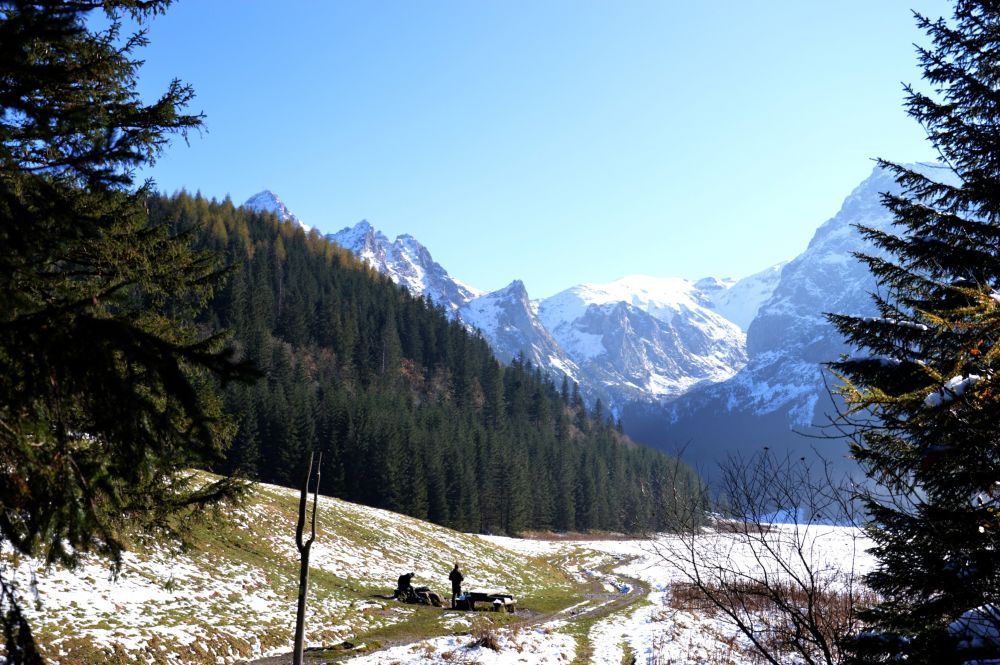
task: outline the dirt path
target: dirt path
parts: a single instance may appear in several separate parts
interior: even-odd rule
[[[649,587],[639,580],[621,575],[612,575],[617,579],[625,581],[630,587],[628,592],[608,592],[604,584],[608,576],[612,576],[611,570],[628,563],[624,561],[613,561],[597,569],[601,576],[595,576],[590,583],[591,590],[579,604],[558,611],[546,613],[531,613],[530,608],[519,609],[517,613],[524,613],[524,618],[497,626],[501,630],[510,630],[530,628],[556,620],[562,620],[573,623],[598,620],[619,612],[648,595]],[[414,644],[439,635],[429,635],[409,640],[380,640],[381,648],[363,653],[352,652],[351,647],[328,647],[309,649],[304,653],[304,663],[315,665],[340,662],[356,656],[374,653],[389,648]],[[247,665],[292,665],[292,653],[247,661]],[[378,639],[374,636],[368,636],[366,640]],[[589,650],[589,643],[585,648]]]

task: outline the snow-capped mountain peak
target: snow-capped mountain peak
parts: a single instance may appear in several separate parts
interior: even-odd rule
[[[782,270],[788,262],[782,262],[740,280],[718,280],[711,278],[700,280],[695,284],[708,296],[710,307],[737,325],[746,332],[762,305],[770,298],[779,282]]]
[[[581,381],[579,368],[566,354],[539,319],[522,280],[514,280],[507,286],[496,291],[476,297],[459,310],[459,317],[469,326],[480,331],[490,343],[498,357],[506,361],[520,355],[536,366],[568,376],[575,381]]]
[[[414,293],[429,298],[453,315],[465,304],[482,293],[452,278],[443,267],[434,261],[429,251],[412,236],[408,234],[399,235],[393,242],[380,231],[376,229],[365,219],[351,227],[346,227],[337,233],[326,235],[327,239],[347,249],[373,268]]]
[[[540,306],[540,314],[546,325],[553,329],[565,322],[577,319],[592,305],[626,303],[668,324],[674,316],[685,311],[701,307],[699,292],[689,280],[678,278],[666,278],[632,275],[605,284],[585,283],[567,289],[543,301]]]
[[[346,227],[334,234],[327,234],[327,238],[365,260],[371,258],[365,254],[375,255],[377,245],[387,245],[391,244],[389,240],[385,235],[378,231],[366,220],[362,220],[352,227]]]
[[[267,212],[275,214],[280,221],[290,221],[300,226],[307,232],[311,230],[311,227],[305,224],[294,215],[280,198],[270,190],[266,189],[248,198],[244,203],[242,207],[259,212]]]
[[[677,396],[698,383],[720,381],[730,377],[745,364],[745,334],[738,326],[711,309],[708,296],[690,280],[633,275],[605,284],[580,284],[542,301],[538,307],[539,317],[568,355],[585,373],[598,377],[601,385],[617,387],[619,401],[630,399],[646,400]]]
[[[844,460],[847,450],[836,429],[809,430],[814,426],[827,426],[840,408],[832,401],[828,376],[822,365],[851,350],[825,316],[824,311],[863,316],[875,313],[870,294],[877,285],[867,265],[856,258],[856,254],[877,251],[857,229],[858,224],[891,232],[894,216],[882,205],[882,192],[900,193],[900,187],[891,173],[878,167],[845,198],[840,210],[817,229],[807,248],[793,260],[747,279],[777,283],[763,290],[770,292],[747,328],[747,364],[730,380],[690,392],[669,405],[665,412],[637,409],[625,417],[635,428],[631,434],[666,446],[690,442],[690,459],[707,464],[724,457],[736,440],[746,447],[767,445],[771,450],[790,449],[803,451],[813,446],[830,461]],[[919,164],[911,167],[942,183],[954,180],[952,173],[935,165]],[[813,438],[798,437],[795,431],[811,431]]]
[[[493,293],[500,295],[501,294],[529,302],[527,290],[522,280],[518,279],[515,279],[507,286]]]

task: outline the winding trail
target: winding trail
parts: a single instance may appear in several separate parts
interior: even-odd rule
[[[614,568],[626,565],[629,561],[615,560],[598,567],[589,584],[590,590],[579,603],[553,612],[532,614],[522,619],[509,622],[497,627],[499,631],[520,630],[536,627],[555,621],[564,621],[569,624],[597,621],[620,612],[648,595],[650,591],[647,585],[641,580],[610,572]],[[415,644],[441,635],[428,635],[408,640],[388,639],[380,642],[381,647],[360,654],[337,647],[305,650],[303,662],[313,665],[341,662],[360,655],[368,655],[391,648]],[[292,653],[248,661],[245,665],[292,665]],[[624,581],[630,586],[627,592],[609,592],[605,586],[609,577]],[[581,644],[582,653],[577,654],[576,662],[583,662],[590,654],[590,643]],[[366,636],[366,641],[378,641],[378,634]],[[530,608],[520,608],[519,612],[530,612]]]

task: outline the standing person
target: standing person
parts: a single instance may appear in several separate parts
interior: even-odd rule
[[[455,610],[456,604],[456,599],[461,593],[461,584],[464,578],[458,567],[457,561],[449,575],[449,579],[451,582],[452,595],[451,596],[451,608]]]

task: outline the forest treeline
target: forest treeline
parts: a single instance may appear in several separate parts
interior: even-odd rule
[[[535,529],[639,531],[668,529],[695,489],[695,475],[672,458],[629,442],[599,404],[588,411],[575,384],[564,380],[558,385],[536,367],[517,359],[508,366],[497,361],[486,341],[430,303],[407,292],[322,237],[267,214],[185,193],[153,197],[148,205],[152,221],[195,233],[196,245],[220,253],[232,271],[226,286],[214,296],[203,322],[208,329],[228,328],[235,353],[257,366],[264,376],[255,383],[228,385],[224,400],[238,427],[224,472],[243,472],[257,480],[297,486],[305,456],[310,450],[323,451],[323,493],[470,531],[512,533]]]

